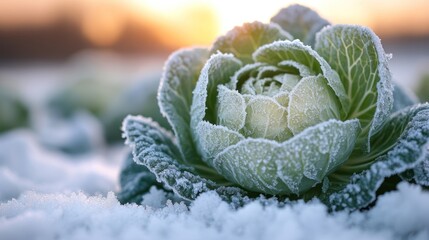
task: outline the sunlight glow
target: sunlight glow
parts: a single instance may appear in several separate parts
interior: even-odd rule
[[[120,15],[108,10],[95,10],[97,11],[92,11],[84,15],[82,21],[82,31],[86,38],[88,39],[96,45],[101,46],[107,46],[111,45],[117,41],[121,35],[123,28],[124,22],[124,18]]]
[[[318,11],[322,16],[335,23],[346,23],[366,25],[371,25],[371,20],[366,9],[367,5],[360,3],[363,1],[345,1],[327,0],[321,1],[299,0],[288,0],[284,1],[272,0],[257,1],[239,0],[228,1],[218,0],[205,0],[201,1],[193,0],[126,0],[140,10],[140,14],[145,18],[149,15],[155,16],[155,21],[160,21],[164,25],[169,22],[174,24],[173,30],[178,29],[183,25],[183,31],[176,36],[180,39],[184,37],[192,38],[194,43],[207,44],[211,43],[218,36],[224,34],[235,26],[239,26],[246,22],[258,21],[265,22],[269,22],[271,17],[277,13],[282,8],[295,3],[302,4],[314,9]],[[190,6],[204,6],[205,12],[198,15],[200,16],[187,14],[186,8],[190,8]],[[210,13],[213,17],[210,20],[217,21],[218,25],[208,22],[205,16]],[[353,9],[353,11],[344,11],[344,9]]]
[[[173,47],[195,45],[210,45],[217,36],[224,34],[235,26],[239,26],[246,22],[257,21],[266,22],[282,8],[295,3],[307,6],[315,10],[323,17],[335,24],[356,24],[368,26],[382,36],[424,36],[429,34],[429,15],[426,11],[429,7],[429,0],[349,0],[345,1],[331,0],[286,0],[282,1],[274,0],[251,1],[245,0],[110,0],[40,0],[36,1],[22,0],[0,1],[0,29],[11,29],[23,27],[44,27],[57,21],[71,20],[80,26],[85,37],[96,45],[107,46],[114,44],[122,35],[125,28],[131,24],[141,24],[142,34],[149,30],[155,34],[163,43]]]
[[[155,1],[143,0],[128,0],[133,10],[135,17],[144,23],[150,23],[152,29],[165,44],[172,46],[195,45],[209,45],[219,32],[218,19],[211,6],[204,1],[186,0],[159,0]]]

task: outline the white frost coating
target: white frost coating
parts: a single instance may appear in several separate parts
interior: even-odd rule
[[[289,194],[293,193],[298,194],[304,192],[310,188],[315,184],[322,181],[324,177],[342,163],[347,160],[354,147],[355,141],[360,131],[360,125],[358,120],[351,120],[344,122],[332,119],[306,129],[297,135],[282,143],[265,139],[258,139],[248,138],[226,148],[216,156],[213,162],[213,167],[229,180],[238,184],[250,190],[264,192],[270,194]]]
[[[332,119],[308,128],[296,135],[291,139],[283,143],[281,148],[285,156],[295,156],[295,160],[289,164],[284,161],[277,161],[279,172],[283,169],[287,170],[294,167],[294,162],[301,160],[302,173],[302,177],[277,174],[281,179],[287,183],[294,193],[298,193],[313,185],[302,186],[301,180],[303,176],[311,180],[312,184],[321,182],[326,175],[330,173],[347,160],[354,147],[356,139],[360,131],[360,125],[357,119],[344,122]]]
[[[64,240],[93,239],[120,240],[125,239],[166,239],[205,239],[209,240],[222,239],[240,240],[273,239],[289,239],[293,240],[304,239],[392,240],[409,239],[429,239],[429,193],[414,185],[402,183],[397,191],[386,194],[380,197],[375,207],[369,210],[350,214],[343,212],[329,213],[324,205],[316,201],[307,203],[299,202],[280,208],[273,205],[263,206],[257,202],[253,202],[237,210],[231,209],[228,204],[222,201],[218,195],[212,192],[205,193],[198,197],[190,207],[180,204],[167,202],[165,207],[160,208],[132,205],[120,205],[112,192],[105,197],[89,197],[81,193],[55,194],[27,193],[16,200],[0,204],[0,236],[4,239],[22,240],[27,239]]]
[[[256,50],[253,54],[253,60],[260,62],[265,62],[273,64],[278,64],[283,61],[290,60],[295,61],[299,63],[304,64],[308,61],[312,61],[310,69],[314,71],[319,67],[314,66],[315,64],[319,65],[321,72],[316,73],[322,73],[324,77],[328,80],[328,84],[333,90],[339,99],[342,106],[346,113],[350,107],[350,102],[346,93],[343,85],[336,71],[334,71],[326,61],[315,51],[309,46],[304,45],[300,40],[296,40],[290,41],[286,40],[284,41],[277,41],[270,44],[265,45]],[[291,59],[283,59],[282,53],[288,54],[290,52],[295,56],[294,50],[305,54],[305,59],[300,59],[289,57]]]
[[[429,186],[429,149],[428,149],[424,160],[414,168],[414,179],[418,185],[419,184],[425,186]]]

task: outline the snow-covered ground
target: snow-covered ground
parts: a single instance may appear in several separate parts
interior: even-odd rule
[[[0,201],[5,201],[19,197],[21,193],[30,190],[45,193],[81,191],[91,195],[99,193],[105,195],[109,191],[115,191],[118,189],[117,178],[120,161],[125,157],[125,149],[117,149],[106,152],[94,152],[89,154],[78,156],[71,156],[60,152],[47,149],[40,144],[32,131],[24,130],[15,130],[0,136]],[[112,161],[106,161],[109,157]]]
[[[64,194],[45,194],[33,192],[28,192],[16,199],[0,204],[0,235],[2,239],[165,239],[314,239],[415,239],[424,240],[429,239],[429,193],[423,192],[419,187],[403,183],[399,187],[399,191],[382,196],[375,207],[366,212],[358,212],[350,214],[343,212],[331,214],[327,213],[326,207],[316,201],[309,203],[299,202],[293,205],[280,208],[273,206],[263,206],[256,202],[234,211],[214,193],[204,193],[189,207],[181,203],[166,202],[165,206],[159,208],[148,205],[121,205],[111,191],[106,197],[98,196],[88,196],[80,192]],[[155,200],[164,200],[162,192],[153,191],[145,197]]]

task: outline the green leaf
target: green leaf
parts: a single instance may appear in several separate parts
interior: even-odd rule
[[[320,31],[323,27],[329,25],[328,21],[322,18],[314,11],[307,7],[296,4],[290,6],[286,8],[281,9],[270,21],[278,24],[285,30],[291,34],[294,38],[299,39],[306,44],[311,46],[314,44],[315,40],[316,33]]]
[[[297,40],[293,41],[279,41],[263,46],[256,51],[253,55],[254,61],[259,62],[266,63],[270,65],[283,65],[285,61],[293,61],[303,65],[307,66],[313,75],[322,74],[327,80],[329,85],[339,99],[342,106],[343,112],[347,112],[349,108],[349,100],[344,88],[338,75],[319,54],[308,46],[303,45],[303,43]]]
[[[209,54],[208,49],[197,48],[189,49],[180,50],[171,55],[166,64],[163,73],[158,93],[158,104],[160,107],[161,113],[165,116],[172,127],[178,143],[183,160],[191,164],[202,164],[193,145],[190,127],[190,108],[192,100],[192,92],[195,86],[201,70],[208,58]]]
[[[309,127],[328,120],[331,119],[340,119],[340,104],[331,88],[327,84],[327,80],[321,75],[316,76],[311,76],[302,79],[290,94],[290,98],[288,110],[289,115],[288,120],[288,126],[295,135],[300,132]]]
[[[321,199],[334,210],[348,209],[351,210],[363,208],[375,200],[376,196],[376,192],[386,178],[402,173],[407,170],[417,167],[428,158],[429,134],[429,103],[408,108],[396,113],[390,118],[379,132],[372,137],[371,142],[373,147],[369,153],[358,158],[355,156],[350,158],[346,164],[333,174],[329,176],[330,180],[333,184],[327,192],[321,195]],[[344,186],[345,179],[349,184],[339,189],[339,186]],[[358,174],[354,174],[360,171],[362,171]]]
[[[276,24],[264,24],[260,22],[254,22],[252,23],[246,23],[240,27],[236,27],[230,31],[224,36],[220,37],[215,41],[211,50],[212,54],[219,51],[223,53],[231,53],[240,60],[244,63],[249,63],[253,62],[252,53],[261,46],[279,40],[292,40],[292,36],[288,33],[283,30]]]
[[[223,186],[218,184],[195,173],[195,169],[182,163],[179,151],[174,143],[170,134],[163,129],[156,123],[146,118],[129,116],[124,120],[123,127],[124,135],[126,138],[126,142],[132,149],[133,156],[136,163],[146,166],[156,177],[157,181],[162,182],[167,189],[170,189],[179,196],[187,200],[193,200],[201,194],[208,191],[216,191],[221,197],[230,201],[244,199],[242,198],[248,194],[240,189],[235,187]]]
[[[359,26],[345,25],[336,25],[334,26],[325,28],[317,34],[315,49],[330,64],[333,69],[337,71],[344,86],[351,105],[350,109],[347,113],[346,119],[359,119],[363,129],[359,138],[358,144],[370,151],[370,139],[382,126],[389,116],[392,108],[393,97],[392,93],[393,87],[391,81],[391,75],[387,64],[388,59],[381,45],[380,40],[369,28]]]
[[[243,187],[252,191],[261,192],[269,194],[301,194],[323,180],[323,178],[334,170],[342,163],[347,160],[354,146],[356,138],[359,133],[360,129],[358,120],[352,120],[344,122],[334,120],[330,120],[309,128],[294,137],[282,143],[277,142],[264,139],[245,139],[225,149],[216,156],[213,162],[213,167],[230,181],[238,184]]]
[[[135,203],[140,204],[142,200],[142,196],[148,192],[153,185],[159,188],[163,188],[162,184],[156,181],[156,178],[154,174],[150,172],[148,168],[143,165],[136,164],[133,159],[133,155],[130,153],[126,159],[120,173],[120,181],[121,191],[117,195],[118,199],[122,204],[129,203]]]

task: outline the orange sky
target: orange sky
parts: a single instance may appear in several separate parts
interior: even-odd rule
[[[172,45],[210,44],[216,36],[223,33],[234,26],[244,22],[257,20],[265,22],[281,8],[293,3],[300,3],[316,10],[324,17],[334,23],[344,23],[365,25],[370,27],[383,36],[414,35],[429,35],[429,15],[427,11],[429,7],[429,1],[425,0],[313,0],[284,1],[272,0],[252,1],[242,0],[103,0],[14,0],[12,1],[0,1],[0,28],[15,28],[19,26],[43,26],[61,17],[69,18],[73,21],[77,21],[81,26],[82,32],[89,40],[100,45],[107,45],[115,41],[121,33],[125,19],[132,19],[153,27],[163,42]]]

